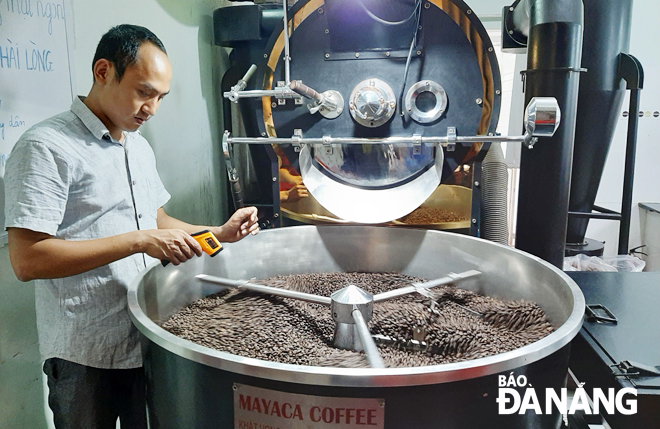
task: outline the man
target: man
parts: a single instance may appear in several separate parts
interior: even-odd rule
[[[138,334],[130,321],[127,310],[126,288],[135,276],[156,258],[168,260],[177,265],[203,252],[190,233],[208,228],[222,241],[233,242],[258,231],[255,207],[240,209],[221,227],[191,225],[168,216],[162,207],[170,197],[159,179],[152,150],[137,129],[155,114],[163,97],[169,93],[172,70],[163,43],[145,27],[122,25],[113,28],[101,38],[93,63],[94,82],[88,96],[75,99],[70,110],[40,123],[25,133],[15,146],[6,166],[6,226],[8,230],[10,260],[17,277],[24,282],[35,279],[37,320],[44,371],[48,377],[49,401],[58,428],[114,428],[118,416],[123,428],[146,428],[142,363]]]

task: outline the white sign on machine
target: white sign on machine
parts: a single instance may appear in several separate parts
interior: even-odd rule
[[[373,428],[382,429],[384,425],[384,409],[385,403],[383,399],[371,398],[330,397],[296,394],[266,389],[240,384],[234,384],[234,429],[304,429],[313,428],[324,429],[328,428],[343,429]]]

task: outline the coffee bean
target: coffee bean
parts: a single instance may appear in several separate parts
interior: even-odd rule
[[[373,317],[369,323],[371,332],[395,339],[395,345],[378,347],[387,367],[404,367],[431,365],[476,359],[512,350],[537,341],[554,331],[542,309],[533,303],[524,301],[504,301],[451,286],[430,289],[433,298],[413,294],[374,304]],[[369,367],[364,353],[337,349],[333,345],[334,323],[328,307],[312,303],[231,289],[195,301],[170,317],[162,326],[173,334],[207,347],[243,356],[278,362],[302,365],[348,367]],[[352,283],[373,295],[426,280],[397,273],[310,273],[257,280],[261,284],[326,296]],[[410,350],[410,341],[419,338],[423,331],[426,352]]]

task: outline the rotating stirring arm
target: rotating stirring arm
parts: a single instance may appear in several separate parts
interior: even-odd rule
[[[202,274],[200,274],[194,277],[205,282],[211,283],[232,288],[247,290],[288,298],[296,299],[308,302],[330,306],[331,302],[330,298],[317,295],[280,288],[268,286],[252,283],[248,281],[239,280],[235,280]]]
[[[372,368],[384,368],[385,365],[381,357],[374,340],[372,337],[367,324],[359,308],[355,306],[352,312],[352,316],[356,326],[358,334],[368,361]]]
[[[412,293],[417,292],[421,289],[427,289],[456,282],[462,280],[478,276],[482,273],[476,270],[470,270],[458,274],[454,273],[449,273],[447,276],[424,283],[419,283],[374,295],[373,298],[373,302],[378,302],[395,298]]]

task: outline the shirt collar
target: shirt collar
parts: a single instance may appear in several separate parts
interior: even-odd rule
[[[86,97],[82,96],[75,97],[71,106],[71,110],[83,123],[87,129],[91,132],[93,136],[100,140],[108,140],[114,143],[121,144],[120,142],[112,138],[107,128],[103,123],[83,102]],[[125,136],[124,141],[126,141],[131,132],[124,131]]]

